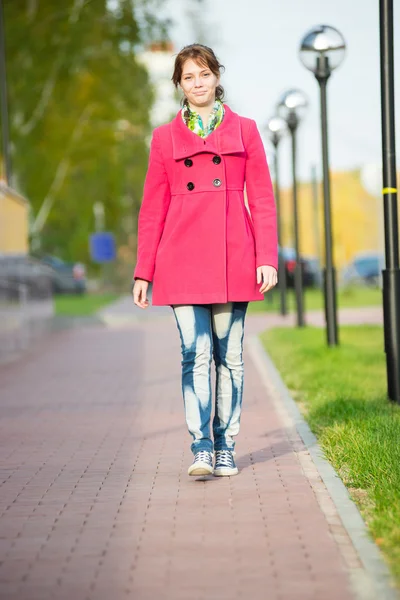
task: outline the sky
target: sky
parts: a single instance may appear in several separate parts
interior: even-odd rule
[[[267,121],[275,112],[274,107],[284,91],[291,88],[301,89],[308,98],[309,106],[298,133],[298,173],[300,179],[308,180],[314,163],[321,176],[321,148],[319,87],[314,77],[300,62],[298,51],[301,39],[313,26],[323,24],[337,28],[346,39],[347,49],[343,63],[332,75],[328,84],[329,150],[331,170],[349,170],[381,162],[380,60],[379,55],[379,0],[203,0],[201,19],[206,38],[205,43],[213,48],[219,60],[226,67],[221,82],[226,92],[226,103],[239,114],[255,119],[263,135]],[[189,0],[166,0],[164,11],[175,22],[170,32],[177,52],[185,45],[196,42],[196,35],[187,16]],[[396,105],[397,161],[399,165],[400,113],[400,0],[394,0],[395,73]],[[281,142],[281,180],[284,185],[290,184],[290,146],[287,138]],[[272,157],[267,142],[267,152],[270,161]]]

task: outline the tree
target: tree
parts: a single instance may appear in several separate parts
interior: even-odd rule
[[[132,0],[63,0],[62,4],[49,0],[4,0],[10,125],[16,186],[31,202],[33,234],[39,239],[42,251],[55,253],[67,259],[88,260],[88,234],[93,231],[93,204],[99,200],[105,204],[106,227],[115,232],[119,241],[124,241],[129,234],[129,223],[134,226],[135,219],[129,218],[139,209],[148,152],[145,140],[149,133],[149,112],[153,99],[153,92],[145,68],[134,58],[144,39],[148,39],[154,30],[165,37],[167,24],[154,17],[141,16],[141,20],[147,24],[142,33],[137,21]],[[158,5],[154,2],[146,2],[147,10]]]

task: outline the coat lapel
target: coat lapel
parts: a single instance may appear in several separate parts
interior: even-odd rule
[[[182,118],[180,110],[171,123],[171,130],[173,149],[173,157],[176,161],[199,153],[206,152],[217,154],[231,154],[245,151],[242,138],[240,118],[238,114],[234,112],[224,103],[225,112],[224,118],[220,125],[210,134],[204,139],[195,133],[189,130]]]

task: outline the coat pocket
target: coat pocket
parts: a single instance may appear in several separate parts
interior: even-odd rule
[[[255,240],[255,232],[254,227],[249,210],[248,209],[245,204],[243,197],[241,203],[245,221],[246,223],[246,228],[248,232],[250,232],[254,240]]]

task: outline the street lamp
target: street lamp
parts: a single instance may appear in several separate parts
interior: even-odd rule
[[[327,83],[332,71],[340,65],[344,58],[346,47],[345,40],[339,31],[332,27],[324,25],[315,27],[304,36],[300,48],[300,58],[305,67],[314,74],[320,86],[323,175],[324,216],[325,236],[325,268],[323,269],[324,279],[325,314],[327,329],[327,339],[329,346],[338,345],[336,283],[336,274],[333,262],[333,252],[329,165],[328,150],[327,107],[327,96],[326,91]]]
[[[380,56],[381,78],[381,103],[383,182],[383,197],[385,232],[385,251],[386,267],[383,273],[384,334],[387,370],[388,397],[400,404],[400,280],[397,190],[395,124],[395,111],[394,96],[395,92],[394,75],[393,8],[393,0],[380,0]]]
[[[267,124],[267,129],[269,138],[273,145],[275,150],[274,154],[275,196],[277,211],[278,240],[280,249],[278,267],[278,285],[280,292],[280,309],[281,315],[287,315],[286,286],[286,276],[284,258],[282,254],[282,223],[280,197],[279,174],[278,149],[279,143],[280,141],[287,131],[287,124],[285,120],[277,116],[270,118]]]
[[[305,325],[304,316],[304,310],[303,287],[301,260],[299,242],[299,224],[298,213],[297,190],[296,161],[296,153],[297,129],[303,115],[308,105],[305,95],[300,90],[292,89],[283,94],[278,104],[278,113],[286,122],[291,134],[292,146],[292,166],[293,188],[294,235],[295,239],[296,266],[295,267],[294,278],[296,297],[297,324],[300,328]]]

